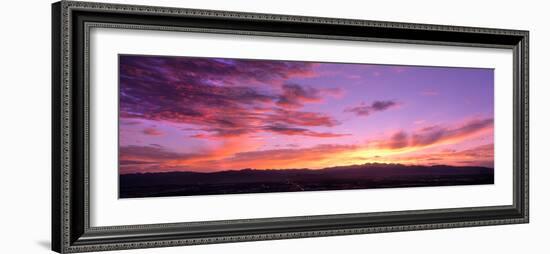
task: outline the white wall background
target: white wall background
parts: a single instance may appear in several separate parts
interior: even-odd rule
[[[208,253],[333,253],[342,251],[382,253],[511,253],[515,252],[536,253],[547,253],[548,228],[550,224],[550,203],[547,196],[550,192],[548,163],[545,159],[549,140],[550,118],[545,108],[550,107],[550,79],[546,70],[550,65],[550,31],[546,25],[548,7],[544,1],[495,1],[464,0],[458,1],[416,0],[412,1],[402,0],[356,1],[350,0],[326,1],[298,0],[257,1],[237,0],[179,0],[137,0],[129,1],[119,0],[115,2],[254,12],[353,18],[362,19],[521,29],[531,30],[531,224],[362,235],[224,244],[125,251],[119,253],[178,253],[185,252],[189,254]],[[0,213],[0,253],[48,253],[50,240],[50,1],[27,0],[23,1],[8,1],[2,4],[0,62],[0,108],[1,112],[0,139],[2,177],[0,179],[1,206]]]

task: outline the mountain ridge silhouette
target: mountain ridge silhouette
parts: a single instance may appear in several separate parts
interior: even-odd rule
[[[494,169],[480,166],[418,165],[368,163],[352,165],[331,167],[320,169],[252,169],[230,170],[211,172],[178,171],[151,173],[141,173],[123,174],[119,176],[120,194],[121,198],[136,197],[169,196],[202,195],[299,191],[358,189],[404,187],[490,184],[494,183]]]

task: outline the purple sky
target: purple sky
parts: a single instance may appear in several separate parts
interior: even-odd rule
[[[247,168],[265,169],[310,168],[378,162],[413,164],[439,164],[493,166],[493,69],[487,69],[305,62],[260,60],[120,55],[120,173],[171,171],[214,171]]]

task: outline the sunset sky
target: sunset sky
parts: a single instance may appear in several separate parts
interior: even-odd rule
[[[119,55],[119,84],[120,88],[119,131],[119,155],[120,173],[180,171],[208,172],[249,168],[258,169],[319,168],[376,162],[427,165],[443,164],[461,166],[480,166],[493,167],[493,69],[483,69],[333,63],[205,58]]]

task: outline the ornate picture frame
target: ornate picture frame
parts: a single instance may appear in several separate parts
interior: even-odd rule
[[[83,2],[62,1],[52,4],[52,249],[57,252],[66,253],[233,242],[387,232],[524,223],[529,222],[529,92],[529,31],[358,20],[249,13]],[[513,190],[512,205],[410,210],[280,217],[126,225],[102,226],[97,227],[90,224],[91,207],[90,176],[90,67],[89,63],[90,49],[89,31],[94,28],[108,28],[140,30],[184,32],[198,32],[263,36],[411,44],[434,46],[454,46],[478,48],[494,48],[511,50],[513,55],[513,109],[506,109],[513,113],[513,180]]]

